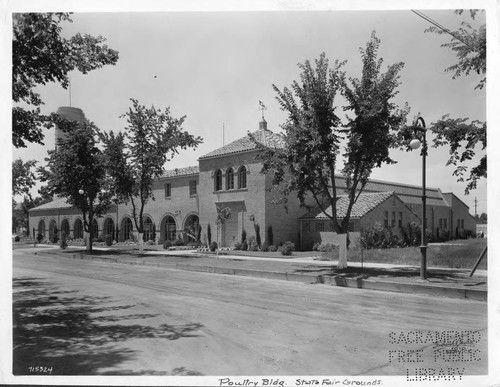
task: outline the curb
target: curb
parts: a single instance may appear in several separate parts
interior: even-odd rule
[[[453,288],[436,285],[432,286],[423,284],[410,284],[387,281],[376,281],[367,279],[355,278],[347,278],[342,276],[308,275],[280,272],[274,272],[243,269],[235,269],[219,267],[213,267],[199,266],[187,264],[176,264],[175,268],[181,270],[212,273],[230,275],[248,276],[260,278],[292,281],[307,284],[321,284],[344,287],[404,293],[415,293],[433,296],[482,301],[487,301],[487,292],[482,290]]]
[[[220,267],[214,266],[202,266],[179,263],[172,265],[163,265],[156,263],[146,263],[144,260],[140,261],[129,261],[121,259],[113,258],[89,257],[82,253],[58,254],[40,254],[38,251],[35,255],[68,257],[74,259],[92,260],[102,262],[163,267],[180,270],[217,274],[243,276],[266,279],[281,280],[304,283],[305,284],[322,284],[331,286],[335,286],[392,292],[420,294],[424,295],[480,301],[487,301],[487,291],[474,289],[469,289],[453,288],[437,285],[415,284],[387,281],[376,281],[368,279],[356,278],[348,278],[341,276],[336,276],[316,275],[246,269]]]

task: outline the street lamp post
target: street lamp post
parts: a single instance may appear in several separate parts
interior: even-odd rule
[[[413,149],[418,149],[422,143],[422,149],[421,153],[422,157],[422,206],[421,229],[421,244],[420,248],[421,252],[421,263],[420,276],[422,280],[426,280],[427,276],[427,258],[426,221],[426,157],[427,153],[426,130],[425,120],[419,115],[413,120],[413,127],[415,138],[410,143],[410,147]],[[422,140],[420,142],[419,136]]]

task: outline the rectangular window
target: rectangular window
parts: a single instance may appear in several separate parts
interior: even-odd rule
[[[457,228],[460,228],[460,221],[461,220],[457,219]]]
[[[197,181],[195,180],[191,180],[189,184],[189,195],[191,196],[195,196],[197,193]]]
[[[396,223],[396,212],[392,212],[392,216],[391,227],[395,227]]]
[[[443,227],[443,219],[439,219],[439,228],[442,229]]]
[[[171,183],[165,183],[165,198],[171,198]]]
[[[444,222],[444,229],[447,229],[448,227],[447,220],[445,217]]]
[[[461,222],[461,228],[464,229],[464,219],[462,219]]]
[[[403,212],[399,212],[398,226],[401,228],[403,227]]]
[[[388,211],[385,211],[384,214],[385,218],[384,219],[384,228],[388,228],[389,227],[388,218]]]

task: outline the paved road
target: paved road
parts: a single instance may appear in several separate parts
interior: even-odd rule
[[[98,374],[121,375],[400,375],[413,374],[416,368],[439,370],[452,368],[460,374],[487,374],[487,303],[335,287],[181,271],[150,267],[36,256],[22,250],[15,250],[13,259],[14,325],[14,370],[16,374],[29,374],[34,366],[44,366],[55,375],[91,375]],[[436,339],[444,344],[438,351],[433,347]]]

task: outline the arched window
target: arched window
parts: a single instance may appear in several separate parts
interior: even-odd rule
[[[63,219],[61,225],[61,233],[63,233],[68,237],[70,232],[69,223],[67,219]]]
[[[133,239],[133,232],[132,234],[133,229],[133,225],[131,219],[127,217],[123,222],[122,230],[123,234],[123,238],[125,241],[131,239]]]
[[[91,237],[93,238],[97,238],[98,236],[99,231],[98,226],[97,220],[94,219],[92,223],[91,233]]]
[[[144,221],[143,228],[143,240],[146,242],[150,240],[154,240],[154,225],[151,219],[152,218],[146,217]]]
[[[227,190],[231,190],[234,189],[234,173],[233,168],[229,168],[226,173],[226,188]]]
[[[115,233],[114,227],[114,223],[113,219],[109,218],[107,218],[104,223],[104,235],[111,235],[113,238],[114,240],[114,231]]]
[[[49,240],[51,240],[51,242],[54,242],[54,238],[57,238],[58,236],[58,232],[57,225],[55,220],[51,220],[51,221],[49,225]]]
[[[239,189],[243,189],[247,188],[247,170],[245,166],[241,166],[238,173],[238,187]]]
[[[75,239],[79,239],[83,238],[83,224],[81,220],[82,219],[76,219],[74,223],[73,232],[73,236]]]
[[[222,190],[222,171],[219,169],[215,172],[214,177],[214,189],[215,191],[219,191]]]
[[[175,241],[176,237],[176,227],[175,220],[170,216],[168,216],[165,221],[165,240]]]
[[[41,234],[45,239],[45,234],[46,230],[45,223],[43,220],[40,220],[38,227],[38,234]]]

